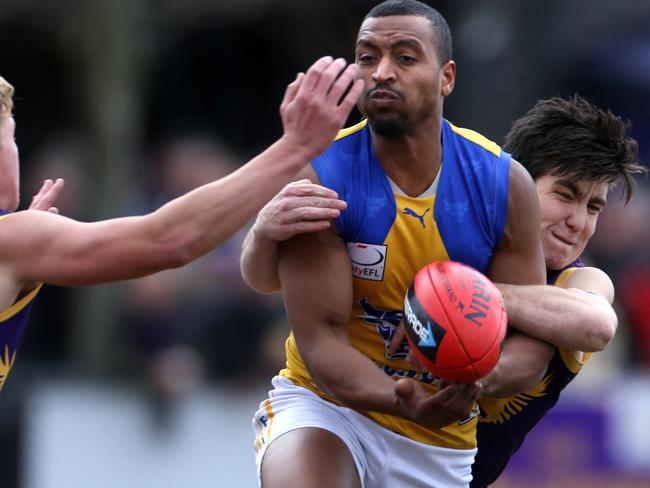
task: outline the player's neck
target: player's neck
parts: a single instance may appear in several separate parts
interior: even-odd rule
[[[425,123],[419,126],[417,130],[412,133],[399,138],[386,138],[373,133],[373,143],[376,154],[384,170],[391,180],[406,194],[412,196],[418,196],[431,185],[438,173],[441,165],[442,155],[442,148],[440,140],[440,119],[434,124]]]

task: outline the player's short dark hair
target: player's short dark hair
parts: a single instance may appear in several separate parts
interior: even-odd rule
[[[535,180],[543,175],[565,176],[572,181],[605,181],[613,185],[619,181],[623,182],[623,196],[627,204],[633,193],[635,185],[632,174],[648,171],[638,160],[638,144],[630,135],[631,124],[608,110],[603,110],[579,95],[567,98],[556,97],[538,101],[526,114],[514,122],[504,141],[503,148],[525,167]]]
[[[448,62],[452,57],[452,36],[448,24],[442,15],[435,9],[423,3],[416,0],[387,0],[371,9],[364,19],[364,21],[371,18],[406,15],[420,16],[428,19],[432,26],[433,37],[432,38],[441,66]]]

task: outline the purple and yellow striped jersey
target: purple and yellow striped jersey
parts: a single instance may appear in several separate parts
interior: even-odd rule
[[[557,347],[555,353],[549,364],[545,377],[531,390],[503,399],[494,399],[486,398],[479,400],[480,412],[477,435],[478,443],[478,451],[472,470],[473,480],[470,486],[474,488],[482,488],[494,482],[506,466],[510,458],[519,448],[527,435],[552,407],[556,404],[563,389],[577,376],[583,365],[589,361],[591,354]],[[577,260],[560,270],[547,272],[547,284],[564,288],[567,281],[575,270],[584,266],[581,260]]]
[[[1,391],[14,364],[18,350],[22,341],[33,302],[41,287],[40,283],[37,287],[19,299],[7,309],[0,312],[0,391]],[[0,222],[9,215],[9,212],[0,209]]]

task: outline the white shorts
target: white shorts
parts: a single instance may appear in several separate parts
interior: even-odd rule
[[[262,402],[252,422],[256,437],[255,444],[258,481],[261,477],[261,462],[267,447],[280,436],[295,429],[310,427],[321,428],[335,434],[346,444],[354,459],[363,488],[433,487],[442,488],[467,487],[471,480],[471,468],[477,449],[451,449],[420,443],[393,432],[354,410],[336,405],[323,399],[308,389],[294,385],[288,378],[277,376],[271,381],[274,389],[269,392],[269,398]]]

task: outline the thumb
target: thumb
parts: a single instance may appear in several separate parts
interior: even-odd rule
[[[405,326],[404,319],[402,319],[394,333],[392,338],[391,338],[388,350],[389,354],[394,354],[398,349],[401,343],[405,340],[406,336],[406,330]]]

